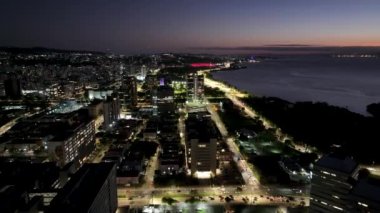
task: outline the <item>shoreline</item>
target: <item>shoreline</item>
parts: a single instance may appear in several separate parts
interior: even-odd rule
[[[245,70],[249,68],[246,66],[242,69],[230,70],[222,70],[218,69],[210,70],[205,71],[206,77],[213,80],[224,84],[239,91],[239,92],[247,94],[249,96],[257,97],[262,98],[274,98],[282,100],[293,104],[297,103],[310,102],[315,104],[316,103],[324,103],[332,107],[335,107],[343,109],[355,114],[358,114],[365,117],[371,117],[371,116],[366,109],[367,105],[373,104],[380,103],[380,98],[378,102],[372,102],[367,104],[362,112],[359,112],[352,109],[349,108],[351,107],[335,104],[333,104],[327,101],[321,100],[304,100],[306,99],[300,100],[292,100],[274,95],[258,95],[253,92],[245,90],[222,79],[218,79],[213,76],[214,73],[218,73],[219,72],[224,73]]]
[[[290,102],[277,97],[255,96],[254,94],[245,92],[226,82],[215,80],[211,75],[205,76],[205,86],[216,88],[225,93],[226,98],[230,100],[237,106],[244,109],[244,113],[252,118],[256,117],[264,123],[266,128],[274,128],[278,133],[278,138],[289,139],[299,152],[313,152],[319,155],[331,152],[334,146],[341,147],[344,152],[355,157],[360,164],[369,164],[380,160],[377,153],[371,153],[374,151],[366,148],[371,143],[378,141],[378,135],[374,130],[379,117],[365,115],[351,111],[345,108],[329,104],[325,102]],[[364,140],[366,145],[363,152],[358,152],[357,144]],[[299,133],[300,129],[308,134]],[[358,125],[364,127],[358,129]],[[347,131],[351,133],[349,137]],[[284,143],[284,140],[279,141]],[[364,155],[361,153],[368,153]]]

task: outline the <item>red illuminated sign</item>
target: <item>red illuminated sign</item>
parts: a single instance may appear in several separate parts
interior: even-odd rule
[[[206,67],[215,67],[215,64],[211,63],[193,63],[189,65],[192,67],[197,67],[195,68]]]

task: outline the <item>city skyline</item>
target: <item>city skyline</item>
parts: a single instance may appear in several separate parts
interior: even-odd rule
[[[41,46],[55,48],[92,50],[128,54],[160,52],[190,52],[194,53],[205,52],[209,53],[232,52],[240,53],[253,52],[273,52],[273,46],[284,47],[300,47],[311,46],[318,49],[333,46],[380,46],[380,30],[376,27],[380,17],[379,13],[380,3],[372,0],[363,2],[351,1],[329,1],[307,2],[295,0],[278,2],[274,1],[207,1],[203,2],[166,0],[162,1],[115,1],[111,3],[99,1],[69,1],[63,2],[38,0],[31,2],[20,0],[14,1],[4,1],[0,11],[0,22],[6,29],[0,36],[0,46],[17,46],[26,47]]]
[[[375,146],[380,140],[380,71],[380,0],[322,0],[316,1],[294,0],[115,0],[111,1],[97,0],[1,0],[0,23],[3,29],[0,35],[0,213],[29,212],[54,213],[81,212],[104,213],[129,212],[323,212],[380,212],[380,156]]]

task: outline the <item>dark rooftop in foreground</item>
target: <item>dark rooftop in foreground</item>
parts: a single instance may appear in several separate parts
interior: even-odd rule
[[[206,142],[213,138],[218,138],[219,136],[218,132],[215,125],[211,119],[210,115],[207,113],[189,113],[188,119],[186,121],[186,130],[188,135],[188,139],[199,139],[201,143],[202,142]]]
[[[319,166],[331,169],[345,173],[350,174],[358,167],[358,163],[354,160],[344,155],[336,154],[330,154],[324,156],[320,159],[317,161],[316,165]]]
[[[61,190],[57,195],[52,201],[48,212],[54,213],[59,212],[86,212],[90,208],[100,189],[104,185],[105,181],[116,165],[112,163],[99,163],[97,164],[85,164],[70,180]]]
[[[364,179],[359,181],[355,187],[353,189],[351,193],[356,196],[361,197],[365,199],[373,201],[378,202],[380,203],[380,179],[378,178],[369,177],[369,178]]]

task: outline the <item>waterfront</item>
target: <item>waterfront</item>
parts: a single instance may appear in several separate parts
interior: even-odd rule
[[[350,110],[359,113],[366,114],[366,106],[371,103],[380,102],[380,58],[333,58],[329,56],[304,56],[302,57],[287,57],[261,61],[263,62],[252,64],[248,64],[246,69],[218,72],[212,73],[215,79],[223,81],[256,95],[277,97],[291,101],[317,101],[326,102],[332,105],[346,107]]]

